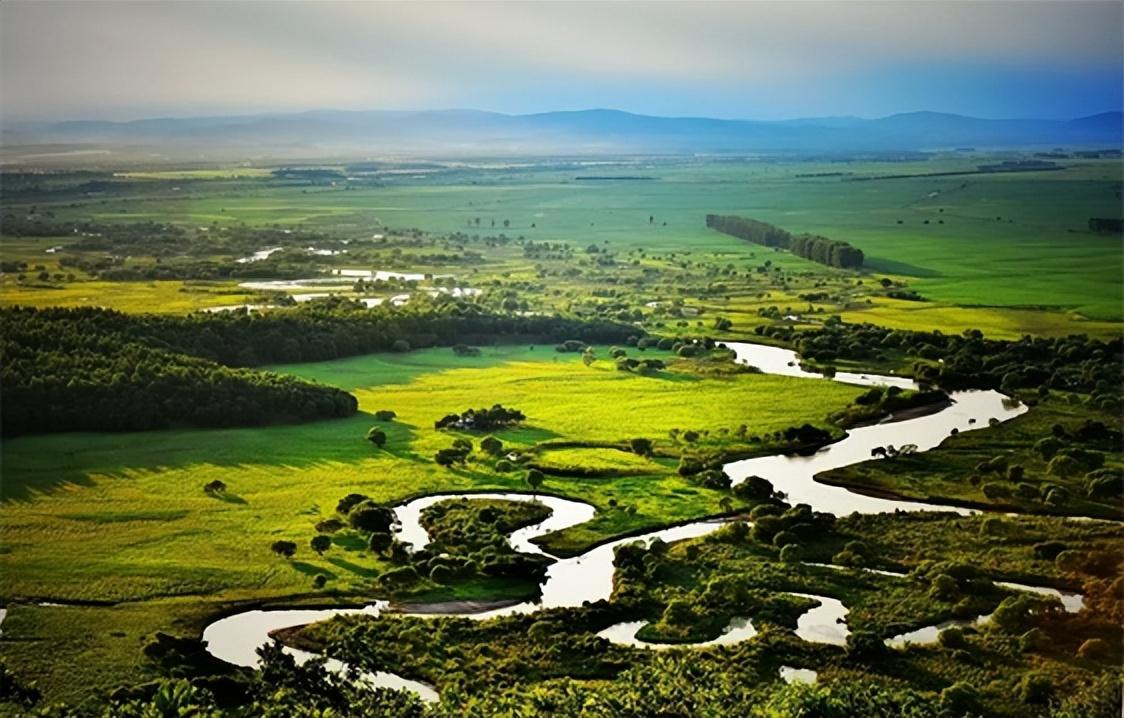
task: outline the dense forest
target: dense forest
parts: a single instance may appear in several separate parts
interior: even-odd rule
[[[797,331],[785,326],[757,327],[754,332],[790,343],[806,359],[827,365],[836,360],[881,361],[900,355],[915,358],[909,370],[918,380],[950,389],[998,389],[1010,394],[1023,390],[1046,392],[1057,390],[1088,394],[1097,406],[1121,406],[1120,370],[1124,356],[1124,340],[1118,338],[1107,342],[1080,335],[1056,338],[1024,337],[1017,341],[988,340],[977,329],[955,334],[890,329],[869,324],[846,324],[832,317],[819,328]]]
[[[343,303],[334,307],[304,307],[261,314],[131,315],[100,309],[2,309],[0,319],[5,331],[0,344],[0,376],[5,392],[2,414],[4,434],[93,430],[133,430],[188,426],[210,427],[260,424],[348,416],[357,410],[355,398],[339,390],[265,372],[237,368],[277,362],[315,361],[377,351],[404,351],[419,347],[512,342],[545,343],[574,338],[594,342],[623,342],[640,331],[628,325],[584,322],[554,317],[515,317],[479,314],[453,306],[441,310],[365,309]]]
[[[857,268],[862,266],[864,259],[863,252],[846,242],[813,235],[794,235],[783,229],[757,220],[730,215],[718,215],[708,214],[706,218],[706,226],[720,232],[766,246],[784,249],[806,259],[829,266],[843,268]]]

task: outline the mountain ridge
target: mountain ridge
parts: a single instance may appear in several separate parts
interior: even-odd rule
[[[898,113],[878,118],[836,117],[766,120],[652,116],[605,108],[514,115],[473,109],[419,110],[309,110],[304,112],[145,118],[124,121],[80,120],[12,124],[4,129],[3,138],[7,148],[30,145],[119,146],[157,146],[178,151],[257,150],[298,147],[333,152],[368,152],[501,154],[540,153],[695,153],[921,151],[971,146],[986,150],[1043,147],[1120,148],[1124,134],[1124,112],[1112,111],[1064,120],[1029,118],[992,119],[930,111]]]

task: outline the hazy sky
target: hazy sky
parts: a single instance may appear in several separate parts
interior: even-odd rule
[[[317,109],[404,109],[473,108],[515,113],[605,107],[655,114],[771,119],[829,115],[877,116],[922,109],[995,117],[1072,117],[1122,108],[1124,2],[1069,2],[865,2],[459,2],[204,2],[6,1],[0,3],[0,116],[7,120],[181,116]]]

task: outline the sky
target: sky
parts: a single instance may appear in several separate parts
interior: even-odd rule
[[[928,109],[984,117],[1072,118],[1121,108],[1124,103],[1124,2],[1102,2],[865,0],[746,2],[391,2],[158,0],[146,2],[6,0],[0,4],[0,121],[201,116],[332,109],[478,109],[518,114],[574,109],[611,108],[653,115],[762,119],[834,116],[876,117]]]

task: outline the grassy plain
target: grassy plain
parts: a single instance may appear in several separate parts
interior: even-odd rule
[[[432,463],[433,452],[450,444],[453,436],[433,430],[433,422],[446,413],[499,402],[527,413],[526,426],[496,434],[507,444],[527,447],[557,437],[586,441],[621,441],[638,435],[666,441],[670,427],[717,430],[745,423],[754,434],[822,418],[852,400],[858,390],[832,383],[749,374],[710,379],[671,371],[650,378],[617,371],[605,360],[586,368],[575,354],[559,354],[549,347],[486,349],[482,357],[456,357],[448,348],[275,368],[352,389],[360,400],[361,413],[354,418],[301,425],[209,431],[192,430],[115,434],[67,434],[6,439],[2,445],[4,472],[0,571],[5,577],[2,600],[12,608],[0,645],[0,656],[16,669],[34,668],[50,698],[74,698],[88,691],[109,688],[135,675],[141,641],[158,629],[184,635],[201,629],[204,616],[236,601],[305,596],[373,596],[372,578],[388,566],[344,532],[321,558],[306,548],[318,521],[331,515],[339,497],[358,491],[389,503],[425,493],[485,488],[527,491],[521,472],[500,475],[484,461],[471,461],[464,469],[446,470]],[[589,501],[601,509],[596,520],[562,542],[571,548],[619,533],[719,512],[722,493],[700,488],[657,464],[658,473],[614,479],[548,478],[543,490]],[[378,409],[393,409],[399,418],[385,425],[389,438],[386,450],[378,450],[362,439]],[[291,562],[272,555],[268,545],[279,538],[295,541],[300,548]],[[51,608],[28,605],[37,602],[102,601],[117,606]],[[201,486],[216,478],[228,484],[225,496],[206,495]],[[67,632],[78,630],[88,610],[90,630],[82,641],[67,641]],[[315,593],[311,581],[317,573],[329,577],[325,591]],[[123,637],[107,627],[128,615]]]
[[[665,160],[639,160],[603,167],[543,163],[525,167],[452,167],[428,174],[377,174],[377,184],[340,182],[333,186],[304,186],[247,178],[185,180],[174,185],[157,171],[132,192],[64,202],[50,208],[59,219],[118,221],[155,220],[193,226],[232,224],[299,226],[356,237],[381,227],[418,228],[430,232],[504,233],[540,241],[563,241],[583,248],[593,243],[622,252],[640,248],[655,256],[686,252],[717,266],[756,264],[765,259],[794,270],[833,274],[822,267],[707,230],[702,221],[707,212],[741,214],[772,222],[792,231],[817,233],[851,242],[866,251],[868,270],[901,279],[931,302],[908,307],[881,301],[842,309],[845,318],[913,328],[956,331],[972,326],[996,337],[1083,332],[1105,335],[1120,331],[1124,290],[1119,270],[1124,258],[1119,235],[1089,233],[1088,218],[1119,216],[1120,163],[1071,159],[1062,171],[929,177],[925,173],[970,170],[988,158],[963,155],[910,163]],[[576,177],[623,174],[652,177],[647,181],[581,181]],[[528,268],[526,261],[481,268],[483,274]],[[7,285],[0,287],[0,302],[28,301]],[[899,179],[872,179],[884,174],[917,174]],[[833,171],[841,176],[808,176]]]

